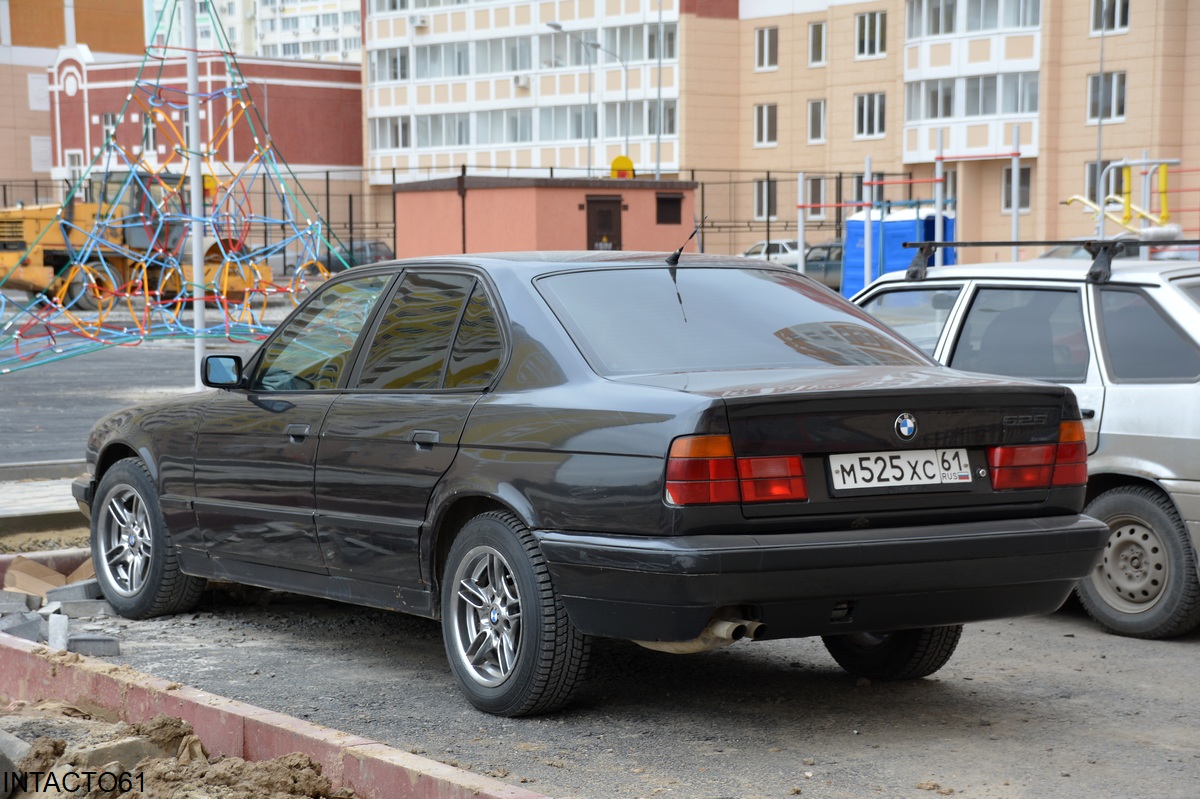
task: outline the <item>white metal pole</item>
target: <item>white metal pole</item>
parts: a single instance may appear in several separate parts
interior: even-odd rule
[[[1013,148],[1011,164],[1010,208],[1012,212],[1011,233],[1013,244],[1011,251],[1011,257],[1014,262],[1019,260],[1019,248],[1016,243],[1019,239],[1020,155],[1019,143],[1020,139],[1020,125],[1014,124],[1012,128],[1013,134]]]
[[[797,178],[797,231],[798,271],[806,273],[806,219],[805,172],[799,172]]]
[[[664,43],[663,38],[664,33],[663,22],[663,0],[658,0],[657,45],[657,86],[656,143],[655,180],[661,179],[661,145],[663,120],[662,79],[662,67]]]
[[[873,278],[874,267],[873,260],[873,237],[874,187],[867,185],[871,180],[871,156],[865,156],[863,187],[863,195],[868,201],[866,208],[866,224],[864,228],[864,262],[863,267],[864,289],[870,284]]]
[[[1161,166],[1148,168],[1143,166],[1143,174],[1141,192],[1141,208],[1148,213],[1151,205],[1151,182],[1154,171],[1158,168],[1166,168]],[[1150,256],[1148,245],[1141,245],[1138,257],[1142,260],[1148,260]],[[1150,225],[1149,219],[1143,215],[1141,219],[1142,238],[1145,239],[1145,231]],[[1149,151],[1144,148],[1142,161],[1149,162]]]
[[[934,237],[936,241],[944,241],[944,234],[945,174],[943,158],[944,152],[943,129],[939,127],[937,137],[937,156],[935,160],[934,209],[935,213],[934,222]],[[934,255],[934,266],[942,266],[944,262],[944,248],[936,248]]]
[[[191,259],[194,327],[196,332],[194,340],[194,372],[196,389],[202,388],[202,367],[206,349],[203,332],[206,328],[205,315],[206,276],[204,270],[204,216],[200,130],[199,75],[196,24],[196,7],[200,0],[183,0],[188,102],[188,123],[185,136],[188,159],[188,176],[190,180],[191,240]]]

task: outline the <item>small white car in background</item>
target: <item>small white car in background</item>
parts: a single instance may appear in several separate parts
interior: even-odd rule
[[[1182,635],[1200,625],[1200,585],[1197,556],[1200,542],[1200,263],[1114,259],[1109,276],[1088,280],[1091,260],[1043,258],[1028,262],[953,266],[928,269],[923,278],[908,279],[903,271],[883,275],[852,300],[940,361],[955,369],[1045,380],[1072,387],[1084,416],[1089,452],[1086,513],[1107,522],[1112,534],[1101,562],[1076,590],[1088,613],[1110,632],[1147,639]]]
[[[772,240],[756,242],[742,254],[746,257],[755,258],[773,261],[787,266],[798,267],[800,260],[799,244],[797,240]]]

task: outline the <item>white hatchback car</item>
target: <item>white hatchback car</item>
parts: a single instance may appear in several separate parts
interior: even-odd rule
[[[1053,381],[1073,388],[1083,413],[1089,448],[1087,513],[1108,523],[1112,533],[1104,556],[1092,574],[1081,581],[1076,591],[1088,613],[1110,632],[1149,639],[1180,635],[1200,625],[1200,418],[1200,263],[1115,259],[1108,274],[1089,279],[1091,261],[1068,259],[1039,259],[1030,262],[963,265],[927,269],[923,277],[908,278],[903,271],[883,275],[853,300],[941,362],[957,369]]]
[[[794,267],[798,266],[800,262],[799,242],[795,240],[771,240],[757,242],[743,253],[744,257],[763,259]]]

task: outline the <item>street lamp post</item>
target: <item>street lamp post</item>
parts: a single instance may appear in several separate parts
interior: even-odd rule
[[[595,110],[593,105],[594,59],[594,49],[591,42],[563,29],[562,24],[555,22],[547,22],[547,26],[556,32],[562,33],[580,43],[588,59],[588,100],[587,104],[588,112],[584,119],[584,124],[587,134],[587,174],[590,178],[593,164],[593,126],[590,117]]]

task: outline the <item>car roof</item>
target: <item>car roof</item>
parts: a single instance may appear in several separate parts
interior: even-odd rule
[[[924,280],[1003,279],[1085,283],[1093,262],[1089,260],[1074,258],[1036,258],[1028,261],[954,265],[928,268]],[[1160,284],[1175,278],[1191,275],[1200,275],[1200,263],[1192,261],[1152,261],[1116,259],[1111,262],[1112,274],[1109,283]],[[906,283],[906,271],[884,273],[876,282],[881,283]],[[914,284],[922,281],[912,280]]]
[[[448,265],[470,265],[499,267],[536,273],[546,273],[572,267],[626,267],[667,266],[667,252],[607,251],[524,251],[442,255],[395,260],[372,266],[377,267]],[[723,266],[786,269],[769,262],[744,258],[740,256],[687,253],[681,256],[677,266]]]

